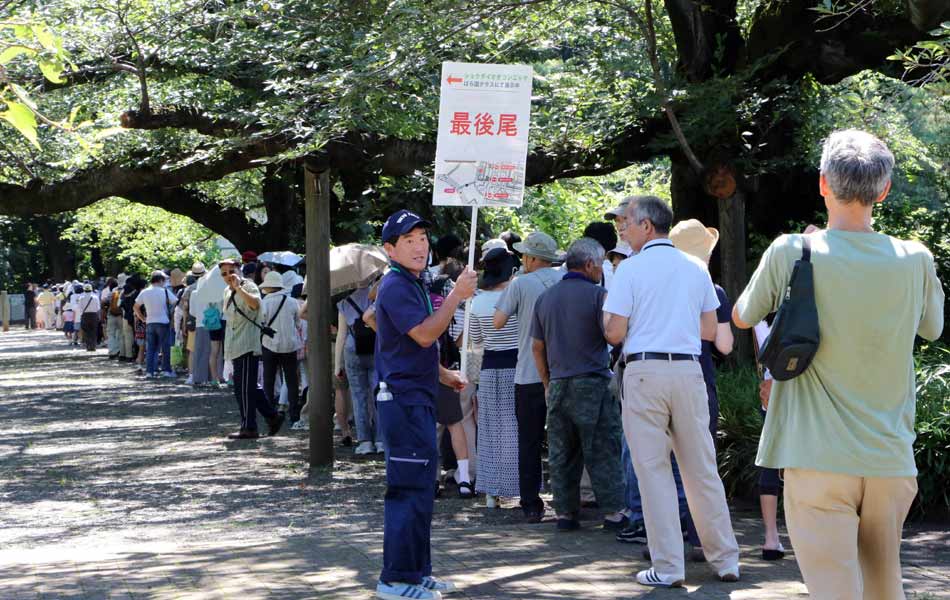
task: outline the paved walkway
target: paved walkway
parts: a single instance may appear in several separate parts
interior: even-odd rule
[[[236,407],[227,393],[198,392],[180,382],[144,382],[134,377],[129,366],[108,361],[102,349],[94,354],[67,348],[60,334],[14,332],[0,335],[0,504],[0,599],[208,598],[369,599],[381,561],[382,470],[379,458],[358,459],[342,448],[335,469],[309,475],[305,458],[304,433],[290,432],[255,442],[228,442],[222,437],[234,428]],[[511,506],[490,511],[469,500],[439,499],[433,539],[437,573],[453,578],[464,590],[455,597],[477,599],[562,599],[679,597],[684,591],[649,590],[634,584],[631,575],[646,564],[639,556],[643,547],[620,545],[600,529],[592,512],[581,532],[556,534],[553,524],[523,525]],[[743,554],[743,580],[735,585],[720,584],[704,565],[688,565],[688,595],[700,599],[788,599],[807,595],[793,558],[774,565],[757,559],[761,532],[754,512],[733,514]],[[910,527],[904,549],[906,584],[912,598],[950,598],[950,526]]]

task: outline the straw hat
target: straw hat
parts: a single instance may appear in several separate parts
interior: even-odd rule
[[[194,263],[190,271],[194,275],[199,277],[205,274],[206,268],[202,262],[199,261]]]
[[[671,230],[669,238],[676,248],[701,260],[708,263],[712,253],[719,240],[719,232],[714,228],[706,227],[699,221],[694,218],[677,223]]]
[[[175,268],[170,272],[169,276],[172,287],[176,287],[181,285],[185,277],[185,273],[178,269],[179,268]]]
[[[276,289],[281,290],[285,289],[283,278],[280,273],[274,271],[270,271],[265,276],[260,286],[261,289]]]

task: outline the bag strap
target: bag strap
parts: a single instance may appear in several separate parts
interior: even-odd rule
[[[362,315],[365,311],[361,309],[357,303],[349,296],[344,300],[350,304],[352,308],[356,311],[357,315],[357,321],[359,321]]]
[[[234,299],[235,292],[232,291],[227,304],[229,305],[233,305],[234,310],[241,316],[245,319],[263,332],[263,327],[256,321],[247,316],[239,307],[236,303]]]
[[[268,322],[266,326],[269,328],[273,324],[281,310],[284,305],[288,295],[284,294],[282,298],[277,309],[274,314]]]
[[[811,256],[811,244],[810,239],[807,235],[803,235],[802,238],[803,243],[802,252],[802,262],[810,262]]]
[[[84,314],[90,305],[93,298],[90,297],[82,311]]]

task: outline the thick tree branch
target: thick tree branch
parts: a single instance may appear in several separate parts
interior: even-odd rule
[[[260,65],[247,62],[228,67],[218,67],[184,64],[163,60],[153,54],[144,60],[144,64],[149,70],[149,77],[153,79],[167,80],[186,75],[200,75],[227,82],[236,88],[253,91],[261,91],[264,86],[265,76],[256,73]],[[35,84],[44,92],[91,83],[101,83],[122,72],[128,72],[138,76],[138,69],[128,63],[133,59],[128,53],[120,52],[115,56],[99,62],[92,62],[80,65],[76,71],[66,70],[61,75],[62,83],[53,83],[44,77],[36,79]]]
[[[246,145],[229,150],[210,160],[187,162],[181,166],[163,163],[134,167],[117,164],[111,164],[82,171],[65,180],[53,183],[46,183],[35,180],[24,186],[0,182],[0,214],[24,215],[63,212],[83,207],[101,199],[116,196],[123,197],[144,188],[173,188],[196,182],[216,180],[229,174],[257,167],[260,159],[275,156],[291,147],[290,141],[280,137],[262,139]]]
[[[875,69],[897,77],[901,75],[901,64],[885,59],[897,49],[907,48],[919,41],[930,38],[929,34],[916,28],[908,18],[888,15],[878,16],[865,12],[857,13],[830,31],[818,32],[822,25],[816,24],[817,14],[811,10],[815,5],[814,0],[780,0],[763,4],[757,9],[747,41],[745,54],[740,66],[757,66],[756,78],[762,82],[785,77],[793,81],[811,73],[821,83],[834,84],[849,76],[866,69]],[[924,4],[926,0],[914,0],[913,4]]]
[[[292,148],[294,144],[281,136],[260,140],[229,151],[211,160],[191,162],[177,167],[162,164],[134,167],[112,164],[80,172],[68,179],[53,184],[35,180],[24,186],[0,182],[0,214],[24,215],[53,213],[74,210],[108,197],[145,198],[178,198],[156,194],[155,190],[171,190],[194,182],[217,180],[229,174],[262,166],[262,159],[276,156]],[[558,147],[537,149],[528,156],[526,181],[529,186],[564,178],[606,174],[664,153],[664,149],[652,146],[659,135],[669,132],[667,119],[658,116],[631,127],[596,147]],[[313,168],[403,176],[431,167],[436,152],[433,142],[400,140],[372,134],[353,133],[333,140],[307,158]],[[178,204],[175,209],[188,216],[186,204]],[[202,207],[196,215],[205,218]]]
[[[238,133],[250,134],[262,130],[258,125],[242,123],[234,120],[207,115],[200,108],[192,107],[174,107],[170,108],[162,108],[146,113],[135,110],[123,112],[120,119],[122,126],[129,129],[152,130],[169,128],[180,129],[190,129],[209,136],[222,137],[232,136]]]
[[[239,248],[248,248],[259,226],[248,220],[243,210],[231,207],[223,207],[198,190],[184,187],[166,187],[150,186],[137,189],[124,193],[122,197],[141,204],[159,207],[170,212],[188,217],[212,231],[224,236]]]

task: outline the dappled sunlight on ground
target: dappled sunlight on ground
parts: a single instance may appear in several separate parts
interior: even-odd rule
[[[91,354],[70,348],[58,333],[0,333],[0,531],[0,600],[132,598],[295,599],[369,599],[382,561],[382,473],[380,457],[355,457],[350,449],[339,448],[335,468],[311,473],[305,461],[307,433],[287,431],[260,441],[227,441],[224,436],[236,428],[237,408],[228,391],[197,391],[177,381],[137,379],[129,366],[107,360],[103,349]],[[437,501],[434,529],[434,562],[437,573],[450,576],[464,588],[458,597],[483,599],[658,598],[668,593],[638,587],[632,574],[647,566],[640,556],[643,547],[621,545],[600,529],[597,513],[584,512],[584,530],[558,535],[551,519],[541,525],[525,526],[512,499],[493,511],[449,496]],[[754,513],[738,513],[734,518],[743,553],[743,581],[737,585],[720,584],[705,565],[688,565],[687,595],[698,598],[767,599],[793,598],[805,595],[793,558],[774,565],[758,560],[759,524]],[[914,527],[908,531],[904,554],[908,589],[950,599],[948,528]]]

